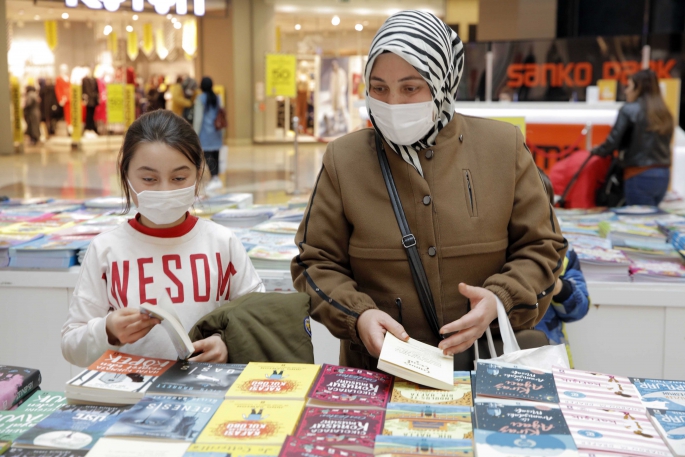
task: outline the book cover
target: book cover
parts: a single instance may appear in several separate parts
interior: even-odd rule
[[[10,448],[2,457],[83,457],[88,454],[88,450],[67,450],[45,449],[34,449],[14,448]]]
[[[288,436],[280,451],[279,457],[364,457],[368,457],[369,454],[350,451],[335,448],[321,444],[315,444],[301,439],[297,437]]]
[[[685,411],[671,411],[648,408],[647,411],[654,425],[667,445],[674,455],[681,457],[685,456]]]
[[[454,372],[454,390],[450,391],[441,390],[423,386],[400,378],[395,378],[390,402],[395,403],[424,404],[436,404],[462,406],[472,406],[472,387],[471,376],[469,372],[464,371],[462,372]]]
[[[101,438],[93,447],[87,455],[90,457],[183,457],[190,443],[182,442],[163,442],[157,441],[153,442],[116,438]]]
[[[35,369],[4,365],[0,365],[0,411],[7,410],[40,385],[41,381],[41,375],[39,370]]]
[[[309,394],[311,401],[342,405],[349,405],[385,408],[391,392],[393,377],[383,373],[333,365],[323,364],[321,371]]]
[[[15,440],[15,445],[19,447],[35,447],[65,449],[90,449],[97,440],[103,436],[105,432],[119,417],[128,408],[120,407],[65,405],[48,416]]]
[[[65,405],[66,399],[62,393],[55,392],[37,391],[30,399],[15,410],[0,412],[0,441],[4,441],[11,442],[36,425],[55,411]]]
[[[385,412],[378,410],[363,410],[328,408],[319,408],[307,407],[294,435],[302,440],[327,446],[348,446],[373,448],[375,436],[382,433]]]
[[[192,444],[184,455],[184,457],[224,457],[228,456],[235,457],[274,457],[278,456],[281,450],[281,445],[237,445],[203,444]]]
[[[468,457],[473,457],[473,444],[471,440],[454,440],[434,438],[406,437],[398,437],[392,436],[380,435],[376,437],[374,452],[375,455],[411,456],[417,455],[426,456],[424,455],[445,456]]]
[[[476,389],[476,397],[508,398],[539,402],[558,403],[559,399],[552,373],[540,370],[503,363],[495,363],[479,361],[477,365],[476,375],[477,379]]]
[[[300,399],[304,400],[320,369],[319,365],[309,364],[250,362],[238,377],[226,394],[226,398],[265,398]]]
[[[667,380],[640,378],[634,378],[629,378],[637,390],[644,406],[648,408],[673,410],[676,411],[685,411],[685,381]]]
[[[622,410],[613,410],[593,409],[564,405],[561,410],[571,432],[578,449],[583,451],[610,452],[623,455],[653,456],[662,457],[671,456],[671,453],[644,412],[634,412]]]
[[[205,444],[258,444],[281,445],[284,441],[286,436],[292,434],[300,418],[304,405],[304,401],[284,400],[275,400],[238,399],[234,400],[224,400],[220,407],[195,442]]]
[[[106,431],[105,436],[113,436],[133,438],[155,438],[161,440],[186,441],[192,443],[203,429],[221,404],[222,400],[217,398],[205,398],[155,395],[144,397],[130,409],[122,414],[114,424]]]
[[[641,402],[637,390],[628,378],[600,373],[556,367],[553,367],[553,373],[559,396],[560,405],[566,405],[587,408],[611,409],[644,413],[644,407]]]
[[[389,403],[385,415],[385,419],[382,435],[397,436],[456,439],[473,439],[473,434],[471,412],[471,408],[467,406],[431,405]]]
[[[515,405],[506,405],[493,402],[491,403],[479,403],[474,406],[475,425],[474,436],[476,451],[477,455],[498,456],[520,455],[533,456],[551,455],[563,457],[577,456],[577,448],[561,410],[543,404]]]
[[[66,404],[66,395],[62,392],[38,390],[27,399],[15,410],[16,412],[35,413],[51,413],[58,409],[62,406]]]
[[[150,394],[194,396],[223,398],[228,390],[245,368],[245,364],[223,364],[183,361],[177,361],[174,365],[158,378],[153,383],[146,393]]]

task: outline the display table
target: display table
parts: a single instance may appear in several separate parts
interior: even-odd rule
[[[615,283],[589,282],[588,286],[593,304],[587,317],[580,321],[567,326],[576,368],[622,375],[678,379],[685,379],[685,285],[656,283]],[[0,270],[0,363],[39,368],[43,376],[42,388],[46,390],[63,390],[65,382],[82,370],[65,362],[61,353],[61,328],[67,317],[69,303],[78,276],[79,266],[67,272]],[[322,325],[312,321],[312,328],[316,363],[338,363],[339,343]],[[293,290],[289,271],[259,271],[268,290]]]

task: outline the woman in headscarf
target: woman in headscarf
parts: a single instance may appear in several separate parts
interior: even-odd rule
[[[374,370],[387,330],[402,340],[411,337],[455,355],[455,369],[472,369],[473,356],[469,349],[497,316],[498,301],[502,304],[515,331],[534,328],[549,305],[567,246],[545,193],[545,189],[519,129],[507,123],[455,114],[456,95],[464,64],[464,47],[456,33],[432,14],[408,10],[389,17],[373,40],[366,69],[367,106],[374,128],[351,133],[329,144],[305,216],[295,239],[301,252],[293,261],[291,271],[297,289],[312,296],[311,314],[341,340],[340,364]],[[402,236],[380,166],[385,156],[412,236]],[[429,290],[418,295],[408,256],[414,242],[425,272]]]

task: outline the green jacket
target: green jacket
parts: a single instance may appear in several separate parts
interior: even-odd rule
[[[251,293],[223,305],[205,316],[196,323],[189,333],[191,340],[195,342],[218,333],[228,348],[228,363],[270,362],[293,363],[314,363],[313,348],[309,316],[310,296],[303,293],[284,294],[280,293]]]

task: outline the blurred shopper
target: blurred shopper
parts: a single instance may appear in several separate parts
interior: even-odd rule
[[[201,94],[196,98],[193,119],[193,126],[199,137],[207,165],[210,169],[211,179],[207,186],[207,189],[215,189],[223,186],[218,176],[219,172],[219,152],[223,144],[223,129],[217,129],[217,117],[219,116],[221,108],[221,102],[213,90],[213,81],[208,77],[203,77],[200,84]]]
[[[661,95],[657,77],[652,70],[642,70],[629,77],[627,86],[625,90],[626,102],[619,111],[617,120],[605,142],[592,150],[592,154],[603,157],[611,154],[618,148],[624,172],[625,200],[626,205],[644,205],[657,206],[665,196],[669,184],[671,160],[670,144],[674,130],[674,120]]]
[[[26,134],[29,136],[31,144],[35,145],[40,139],[41,109],[40,100],[37,92],[34,86],[26,86],[25,102],[23,110],[24,118],[26,122],[27,126]]]
[[[172,85],[170,89],[171,95],[171,111],[175,114],[179,116],[183,117],[183,113],[185,109],[190,107],[193,105],[193,101],[187,97],[182,86],[184,79],[179,76],[176,80],[176,84]]]

